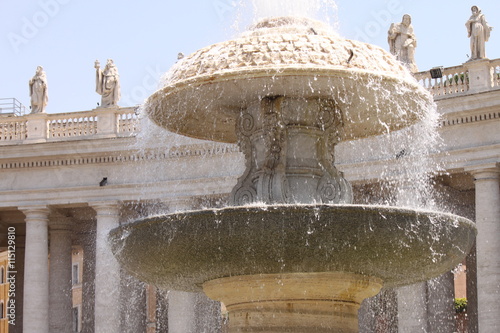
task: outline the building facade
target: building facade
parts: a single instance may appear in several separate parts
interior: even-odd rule
[[[15,325],[10,325],[9,332],[43,333],[54,332],[219,332],[224,329],[220,305],[202,295],[171,291],[159,291],[124,274],[111,253],[107,240],[108,232],[115,227],[145,215],[226,205],[227,197],[244,168],[244,159],[237,146],[189,139],[162,131],[145,121],[140,123],[135,108],[99,108],[91,111],[56,114],[33,114],[0,118],[0,248],[7,251],[9,231],[13,231],[16,258],[15,277]],[[500,253],[500,78],[500,60],[483,59],[444,69],[442,78],[432,79],[429,72],[416,73],[416,77],[434,96],[441,117],[439,130],[445,144],[432,157],[445,168],[435,179],[435,190],[440,192],[452,212],[476,220],[478,231],[476,246],[467,259],[468,332],[494,332],[500,330],[500,261],[495,254]],[[415,325],[430,327],[453,327],[453,275],[440,277],[437,289],[432,284],[423,284],[392,293],[398,308],[397,323],[388,323],[388,316],[380,311],[364,321],[365,327],[387,326],[405,333]],[[383,171],[394,165],[396,158],[377,158],[368,151],[363,157],[344,155],[337,159],[337,165],[351,183],[359,197],[368,195],[382,180]]]

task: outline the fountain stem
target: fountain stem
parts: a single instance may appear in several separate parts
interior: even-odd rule
[[[272,333],[283,332],[291,332],[318,333],[323,332],[352,333],[358,332],[358,310],[363,299],[376,295],[382,287],[382,280],[353,273],[338,272],[317,273],[268,274],[239,276],[218,279],[207,282],[203,285],[204,291],[210,298],[221,301],[225,304],[230,316],[229,327],[231,333],[248,332]]]
[[[236,131],[238,138],[238,143],[246,158],[246,170],[232,191],[231,200],[233,205],[242,205],[253,202],[263,202],[268,204],[281,203],[348,203],[352,201],[351,187],[334,166],[334,146],[339,140],[343,126],[342,114],[334,100],[326,98],[309,98],[274,96],[263,98],[251,104],[241,112],[238,119]]]

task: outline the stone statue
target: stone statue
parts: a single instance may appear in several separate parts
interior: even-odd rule
[[[112,59],[108,59],[104,70],[100,70],[100,64],[98,60],[95,61],[96,75],[96,92],[102,96],[101,101],[101,107],[117,107],[117,104],[121,96],[120,90],[120,86],[119,77],[118,71]]]
[[[35,74],[31,80],[30,78],[29,85],[31,101],[31,113],[44,113],[46,106],[48,103],[48,91],[47,78],[42,66],[38,66]]]
[[[405,14],[402,19],[402,23],[395,23],[391,24],[388,34],[388,40],[390,48],[390,52],[400,61],[412,72],[417,72],[418,70],[414,57],[415,49],[417,45],[416,37],[415,37],[411,23],[411,15]]]
[[[470,40],[471,56],[469,61],[485,58],[485,42],[489,40],[490,33],[493,28],[488,25],[485,18],[478,6],[471,6],[472,15],[466,23],[467,30]]]

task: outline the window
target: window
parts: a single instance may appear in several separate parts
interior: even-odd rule
[[[5,318],[4,313],[4,304],[2,300],[0,303],[0,319],[1,319]]]
[[[3,266],[1,266],[0,269],[0,284],[4,284],[6,280],[5,275],[5,270]]]
[[[80,332],[80,308],[78,307],[73,307],[72,311],[73,327],[73,332]]]
[[[75,285],[79,284],[79,265],[78,263],[74,263],[72,266],[72,284]]]

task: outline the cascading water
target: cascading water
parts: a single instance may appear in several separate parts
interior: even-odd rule
[[[365,147],[367,142],[374,146],[383,146],[382,157],[399,162],[420,161],[400,174],[399,168],[385,169],[386,177],[418,200],[408,201],[409,196],[394,195],[407,206],[419,206],[432,204],[426,182],[429,163],[422,163],[428,145],[402,139],[429,129],[436,115],[430,95],[418,85],[409,72],[389,54],[378,47],[341,38],[326,25],[315,20],[285,16],[260,20],[238,38],[204,48],[180,60],[166,75],[164,85],[148,99],[144,111],[156,124],[177,133],[199,139],[238,144],[246,159],[244,171],[230,195],[231,207],[176,213],[142,219],[114,230],[110,236],[114,253],[123,267],[137,278],[167,290],[203,291],[211,298],[224,302],[228,308],[230,332],[358,332],[357,311],[362,300],[378,293],[381,287],[399,286],[427,280],[453,268],[467,253],[474,239],[475,229],[472,222],[457,216],[425,210],[384,206],[352,205],[351,187],[335,164],[335,154],[349,156],[359,153],[361,160],[382,158]],[[390,146],[380,139],[379,134],[395,139]],[[293,10],[304,8],[290,5]]]

